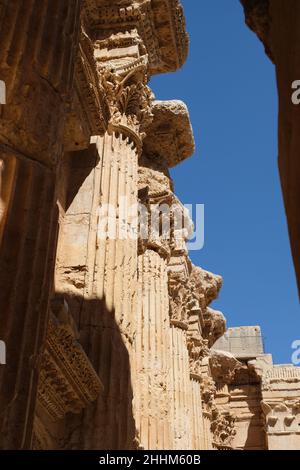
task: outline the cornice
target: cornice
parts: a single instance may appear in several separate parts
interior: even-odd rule
[[[144,145],[143,150],[146,155],[153,155],[164,160],[169,168],[173,167],[194,154],[195,146],[194,137],[187,106],[181,101],[177,100],[172,100],[168,101],[154,101],[152,107],[153,120],[147,132],[147,136],[144,141]]]
[[[185,20],[182,6],[180,0],[85,0],[84,7],[84,15],[89,26],[89,30],[94,40],[103,40],[113,34],[136,29],[143,42],[149,57],[149,71],[151,75],[167,72],[171,72],[175,71],[183,65],[187,58],[189,46],[189,39],[185,27]]]

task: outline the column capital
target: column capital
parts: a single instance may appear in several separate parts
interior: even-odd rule
[[[107,33],[107,37],[95,39],[92,39],[93,43],[93,53],[99,81],[101,85],[109,110],[110,116],[108,123],[108,133],[116,132],[124,135],[130,139],[137,148],[140,156],[142,150],[142,142],[145,136],[145,131],[150,125],[153,117],[151,109],[154,96],[147,84],[149,79],[148,68],[148,57],[143,42],[136,29],[132,29],[128,31],[123,31],[120,25],[118,32]]]
[[[153,99],[153,95],[150,89],[147,85],[147,77],[145,63],[145,58],[142,58],[140,62],[135,64],[128,70],[117,71],[112,69],[102,69],[100,73],[108,104],[111,116],[108,125],[108,132],[114,132],[123,134],[131,140],[136,147],[140,156],[142,151],[142,142],[145,135],[145,131],[148,127],[152,119],[151,104]]]

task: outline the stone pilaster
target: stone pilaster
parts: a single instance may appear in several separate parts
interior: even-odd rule
[[[53,253],[56,235],[53,229],[55,220],[53,212],[54,198],[54,175],[42,165],[13,152],[7,150],[0,152],[3,164],[1,195],[2,210],[0,258],[0,299],[1,311],[0,336],[6,345],[7,358],[5,366],[1,366],[0,373],[1,413],[1,446],[8,448],[30,447],[30,443],[37,384],[39,360],[47,321],[48,298],[52,283],[52,277],[48,275],[53,271]]]
[[[173,394],[172,401],[173,410],[172,417],[172,425],[174,428],[174,449],[179,450],[188,449],[192,449],[193,429],[192,430],[193,422],[192,418],[193,402],[189,370],[189,360],[185,332],[182,328],[172,326],[171,330],[172,346],[172,370],[173,374],[172,387]]]
[[[194,298],[189,313],[189,322],[187,334],[187,343],[189,355],[189,363],[190,379],[192,391],[192,401],[193,405],[192,416],[193,429],[192,434],[192,448],[197,448],[201,449],[205,448],[205,441],[204,437],[205,433],[204,426],[204,419],[202,407],[201,384],[202,380],[201,367],[202,360],[208,353],[207,341],[202,338],[201,321],[201,313],[202,313],[197,301]]]

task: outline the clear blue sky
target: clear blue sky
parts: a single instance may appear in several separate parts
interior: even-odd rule
[[[262,45],[251,31],[245,26],[242,8],[238,0],[183,0],[191,45],[189,59],[181,71],[156,77],[151,80],[151,85],[158,99],[182,99],[189,107],[197,148],[194,156],[171,171],[177,194],[184,203],[204,203],[206,214],[205,247],[200,251],[191,252],[192,261],[203,268],[222,275],[225,282],[219,298],[213,305],[215,309],[222,310],[227,318],[228,326],[251,325],[259,324],[262,328],[267,352],[273,352],[274,362],[287,363],[291,361],[291,342],[300,338],[300,312],[277,168],[277,97],[274,67],[265,54]]]

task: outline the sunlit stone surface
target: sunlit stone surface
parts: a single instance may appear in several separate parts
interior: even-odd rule
[[[264,354],[259,327],[231,329],[227,333],[224,315],[210,307],[222,287],[222,278],[192,264],[185,244],[193,226],[175,192],[169,169],[194,154],[194,140],[187,107],[180,101],[157,101],[147,84],[153,74],[175,71],[183,65],[188,53],[188,39],[180,0],[70,0],[30,2],[23,0],[0,0],[0,78],[6,83],[6,103],[0,106],[0,197],[0,338],[6,354],[6,364],[0,365],[0,446],[4,449],[251,449],[300,448],[300,371],[292,366],[274,366],[270,355]],[[149,225],[150,216],[161,203],[171,208],[169,237],[164,236],[165,213],[159,216],[157,232]],[[107,225],[114,236],[104,236],[98,228],[106,221],[104,207],[114,208],[116,218],[109,213]],[[145,209],[144,218],[138,219],[139,202]],[[186,221],[183,228],[176,225],[178,218]],[[123,212],[124,201],[132,210]]]

